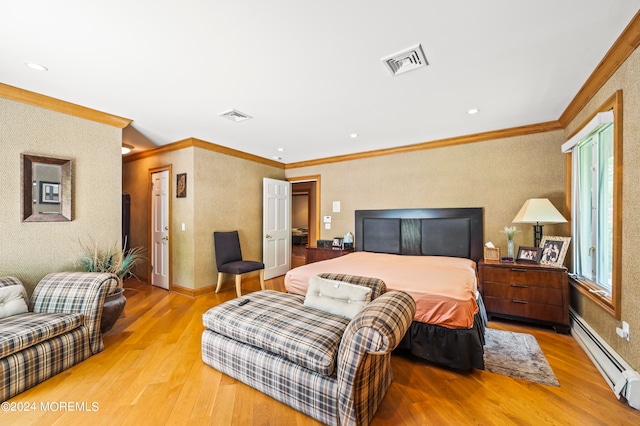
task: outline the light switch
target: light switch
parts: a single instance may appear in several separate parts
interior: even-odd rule
[[[333,201],[333,212],[340,212],[341,208],[341,204],[340,201]]]
[[[182,223],[181,227],[182,231],[185,231],[186,229],[185,223]]]
[[[331,223],[325,223],[325,229],[327,230],[331,229]]]

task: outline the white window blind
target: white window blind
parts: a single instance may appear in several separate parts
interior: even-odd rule
[[[596,132],[601,128],[608,124],[613,122],[614,117],[613,110],[603,112],[599,113],[577,133],[561,146],[562,153],[568,153],[572,148],[590,135]]]

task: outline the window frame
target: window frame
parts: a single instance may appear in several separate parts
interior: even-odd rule
[[[575,276],[571,276],[569,281],[576,290],[616,319],[620,319],[621,289],[622,253],[622,180],[623,136],[622,91],[618,90],[593,114],[584,122],[580,126],[571,136],[576,134],[586,126],[598,113],[613,110],[614,165],[613,200],[613,247],[611,296],[605,296],[597,291],[603,288],[593,283]],[[571,210],[573,196],[572,167],[573,163],[571,150],[566,155],[566,208],[569,214],[568,230],[572,230],[572,214]],[[573,265],[570,265],[570,270],[573,270]],[[572,252],[576,247],[572,246]]]

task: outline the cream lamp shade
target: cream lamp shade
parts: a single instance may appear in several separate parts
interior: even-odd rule
[[[542,225],[547,224],[564,223],[568,222],[547,198],[534,198],[526,201],[512,222],[515,223],[528,223],[534,225],[534,242],[536,248],[539,244],[542,237]]]

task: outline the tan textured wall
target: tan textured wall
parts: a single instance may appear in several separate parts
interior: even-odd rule
[[[263,178],[284,179],[284,169],[269,166],[203,149],[197,147],[195,166],[196,210],[195,225],[196,233],[194,242],[195,250],[195,279],[193,288],[197,289],[214,285],[217,280],[217,271],[214,258],[213,231],[239,230],[243,258],[253,260],[262,260],[262,196]]]
[[[0,187],[0,236],[2,243],[0,254],[0,275],[14,275],[21,279],[30,292],[44,275],[51,272],[75,269],[75,260],[79,254],[79,239],[86,241],[91,237],[108,243],[119,242],[121,233],[121,185],[122,181],[120,148],[122,136],[121,129],[5,99],[0,98],[0,165],[3,183]],[[27,153],[73,159],[74,220],[70,222],[28,223],[21,222],[20,211],[20,153]]]
[[[262,259],[262,177],[284,179],[284,170],[200,148],[192,147],[160,154],[123,164],[124,190],[132,196],[132,244],[147,247],[149,223],[148,198],[148,169],[172,165],[172,230],[171,234],[172,248],[172,284],[194,290],[216,285],[217,277],[213,248],[213,231],[218,230],[239,230],[244,258]],[[187,197],[178,199],[175,195],[175,174],[187,173]],[[186,231],[181,231],[181,223],[185,223]]]
[[[623,92],[623,147],[622,246],[622,287],[621,320],[630,323],[630,343],[620,338],[615,334],[615,328],[621,323],[603,311],[590,301],[576,292],[573,295],[575,302],[573,306],[578,312],[607,342],[616,351],[636,370],[640,371],[640,346],[637,342],[640,338],[640,263],[636,254],[640,245],[640,185],[640,119],[640,49],[635,51],[566,129],[565,136],[569,136],[579,126],[583,123],[611,96],[621,88]]]
[[[484,241],[491,241],[506,252],[507,236],[499,231],[509,225],[527,198],[546,197],[563,213],[564,197],[565,164],[560,149],[563,133],[558,131],[539,134],[393,155],[286,170],[287,178],[319,174],[321,178],[321,216],[332,215],[332,229],[328,232],[322,225],[321,238],[328,239],[354,231],[354,211],[360,209],[378,209],[456,207],[484,207]],[[530,246],[534,243],[531,225],[517,225],[522,230],[515,236],[515,246]],[[549,225],[545,227],[545,235],[566,235],[563,225]],[[341,213],[332,213],[332,201],[341,201]]]
[[[171,264],[172,283],[189,288],[194,279],[194,248],[193,241],[195,229],[194,224],[194,147],[180,150],[162,153],[135,161],[123,163],[123,191],[129,194],[131,198],[131,247],[142,246],[148,249],[150,222],[149,224],[150,206],[150,170],[171,166],[170,187],[170,195],[172,211],[171,215],[170,236],[172,249]],[[187,198],[176,198],[176,174],[187,173]],[[136,275],[141,279],[148,280],[148,264],[138,269]],[[181,223],[185,223],[185,231],[181,230]]]

